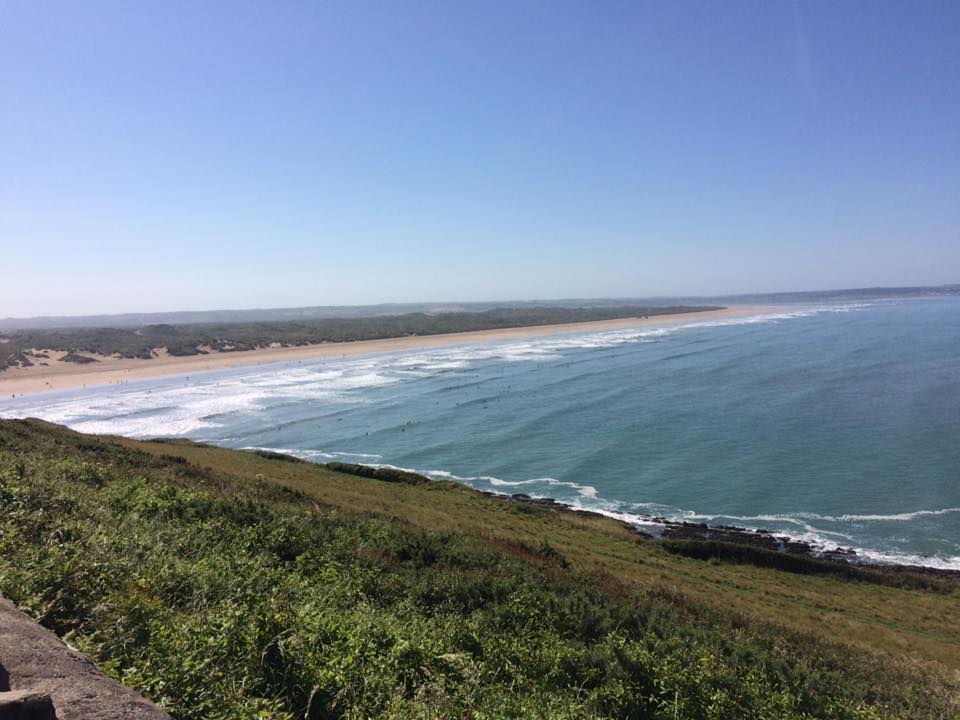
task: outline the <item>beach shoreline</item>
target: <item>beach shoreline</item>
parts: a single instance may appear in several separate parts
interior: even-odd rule
[[[291,361],[334,359],[343,357],[534,337],[674,324],[678,322],[712,320],[776,311],[777,307],[741,306],[716,310],[549,325],[529,326],[418,336],[411,336],[287,347],[273,347],[246,351],[216,352],[200,355],[174,356],[164,353],[152,359],[97,357],[98,362],[80,365],[56,359],[52,353],[47,365],[36,364],[26,368],[10,368],[0,373],[0,399],[94,386],[119,384],[134,381]],[[59,357],[66,353],[56,352]]]

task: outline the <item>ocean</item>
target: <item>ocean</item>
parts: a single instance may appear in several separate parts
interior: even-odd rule
[[[960,297],[786,306],[782,310],[708,321],[692,317],[662,326],[577,333],[319,361],[288,362],[0,400],[0,417],[39,417],[86,432],[120,434],[139,438],[181,436],[234,448],[265,448],[320,462],[333,460],[395,466],[497,492],[552,498],[652,528],[651,517],[768,529],[824,548],[854,548],[863,558],[960,569]]]

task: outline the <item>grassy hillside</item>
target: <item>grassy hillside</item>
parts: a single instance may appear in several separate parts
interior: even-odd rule
[[[95,658],[112,674],[184,718],[536,717],[695,718],[945,718],[960,717],[960,594],[946,584],[880,583],[856,575],[804,574],[744,563],[736,554],[711,552],[706,560],[639,537],[612,520],[502,501],[451,483],[417,483],[414,478],[362,477],[288,459],[180,442],[142,442],[82,435],[38,421],[0,421],[0,592]]]

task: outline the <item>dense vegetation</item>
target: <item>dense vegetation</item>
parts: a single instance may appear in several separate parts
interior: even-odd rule
[[[89,362],[82,353],[149,359],[162,347],[175,356],[195,355],[213,351],[242,351],[273,346],[297,346],[330,342],[339,342],[565,323],[701,311],[718,308],[696,306],[652,307],[618,306],[581,308],[543,307],[494,309],[489,311],[432,314],[417,313],[371,317],[318,319],[272,322],[167,325],[147,325],[136,329],[116,328],[75,328],[10,332],[0,337],[0,371],[8,367],[29,366],[44,359],[31,353],[43,349],[72,353],[68,361]]]
[[[38,421],[0,421],[0,592],[98,660],[108,672],[162,704],[177,718],[543,717],[688,718],[942,718],[958,716],[957,595],[951,591],[879,586],[845,578],[806,576],[713,559],[705,561],[672,554],[612,521],[501,501],[452,483],[412,483],[392,476],[385,482],[306,463],[182,442],[141,442],[85,436]],[[740,592],[747,595],[739,611],[729,607]]]

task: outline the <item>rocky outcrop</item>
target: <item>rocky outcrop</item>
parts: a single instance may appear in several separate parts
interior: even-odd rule
[[[75,650],[19,610],[6,599],[0,597],[0,720],[49,720],[54,717],[60,720],[169,720],[169,716],[154,704],[144,699],[134,691],[107,677],[91,659]]]

